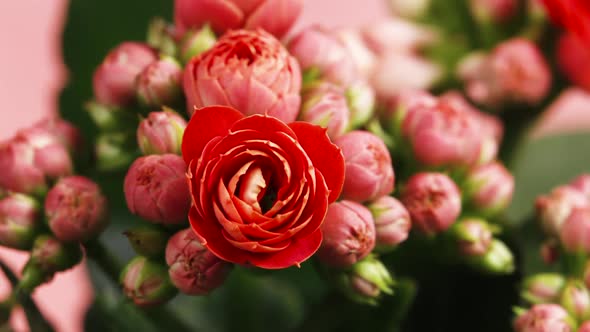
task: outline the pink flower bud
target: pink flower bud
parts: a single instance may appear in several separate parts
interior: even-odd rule
[[[490,55],[479,58],[479,62],[470,64],[469,68],[462,70],[461,75],[467,86],[466,90],[469,97],[477,103],[493,107],[499,107],[507,103],[521,103],[534,105],[543,100],[548,93],[551,86],[551,75],[549,67],[542,54],[535,44],[522,38],[516,38],[504,42],[497,46]]]
[[[504,166],[498,162],[494,162],[489,164],[477,167],[471,170],[467,177],[467,195],[469,200],[474,208],[481,212],[486,216],[492,216],[506,209],[511,202],[514,190],[514,178]]]
[[[27,143],[13,139],[0,144],[0,173],[4,175],[0,177],[0,187],[12,191],[30,194],[37,193],[44,193],[47,187],[43,171],[37,167],[34,162],[35,152],[33,148]]]
[[[31,247],[39,225],[40,218],[39,204],[33,198],[19,194],[10,194],[0,200],[0,246],[26,250]]]
[[[383,263],[371,255],[355,264],[351,268],[344,271],[338,271],[335,280],[336,286],[352,301],[362,304],[377,305],[379,298],[383,293],[393,295],[393,289],[394,281],[391,275]]]
[[[158,305],[166,302],[175,296],[177,291],[171,283],[168,275],[166,266],[155,261],[152,261],[142,256],[138,256],[129,262],[121,274],[120,279],[124,294],[138,306],[143,307]]]
[[[188,228],[177,233],[171,237],[166,248],[166,261],[169,267],[169,275],[172,283],[182,292],[189,295],[206,295],[223,284],[232,268],[233,265],[218,258],[205,248],[200,242],[192,229]]]
[[[376,98],[375,92],[371,86],[364,81],[357,81],[348,87],[346,91],[347,102],[350,113],[350,127],[353,129],[359,128],[365,125],[372,117],[375,110]]]
[[[587,46],[586,42],[582,41],[579,37],[572,33],[564,33],[560,38],[557,44],[557,61],[561,71],[571,82],[584,89],[590,92],[590,51]]]
[[[521,294],[522,298],[528,302],[533,304],[552,303],[558,300],[559,296],[562,292],[562,290],[566,283],[565,277],[556,273],[543,273],[526,278],[523,285],[523,290]]]
[[[403,191],[401,200],[408,210],[412,219],[412,223],[422,232],[426,234],[435,234],[445,231],[455,222],[461,211],[461,194],[456,184],[447,175],[440,173],[418,173],[409,178]]]
[[[579,328],[577,332],[590,332],[590,321],[586,321],[588,322],[584,322]]]
[[[180,99],[182,92],[181,86],[182,74],[182,68],[178,62],[173,58],[169,57],[164,57],[161,59],[153,62],[143,69],[143,71],[137,76],[136,85],[137,96],[143,104],[154,107],[164,105],[171,105]]]
[[[569,184],[569,186],[579,191],[585,195],[589,200],[590,198],[590,174],[583,174],[573,179]]]
[[[560,240],[565,250],[572,253],[576,253],[581,252],[586,253],[590,253],[590,207],[584,207],[582,208],[574,208],[569,215],[561,227],[560,236]]]
[[[517,13],[519,9],[519,0],[470,0],[469,2],[470,10],[477,21],[484,23],[502,23],[511,20]]]
[[[578,321],[583,321],[590,318],[590,293],[582,281],[576,280],[570,280],[565,286],[561,295],[560,303],[570,314],[574,318]]]
[[[342,42],[338,39],[336,34],[327,30],[317,26],[313,26],[305,29],[296,36],[288,45],[289,52],[298,60],[304,73],[311,70],[318,72],[320,78],[338,85],[347,86],[356,80],[359,74],[358,69],[351,55]]]
[[[386,101],[384,107],[380,109],[379,117],[385,128],[391,132],[398,133],[402,132],[402,123],[409,112],[416,108],[429,107],[434,107],[437,103],[437,98],[436,98],[426,91],[409,89],[403,91]]]
[[[53,233],[59,241],[70,242],[86,241],[98,236],[107,225],[108,221],[107,200],[102,194],[98,185],[89,179],[79,176],[71,176],[61,179],[49,192],[45,201],[45,212],[48,224]]]
[[[343,89],[330,83],[319,83],[304,93],[302,109],[300,115],[301,120],[318,125],[327,129],[328,136],[333,140],[345,133],[349,126],[350,111],[347,105],[347,101]]]
[[[247,1],[241,0],[175,0],[174,16],[176,25],[180,32],[190,28],[200,28],[209,23],[213,30],[220,35],[229,30],[242,28],[252,30],[260,28],[265,30],[279,38],[285,36],[300,15],[303,5],[303,0],[251,0]]]
[[[138,158],[131,166],[125,178],[124,189],[127,205],[131,212],[153,223],[172,224],[182,224],[187,222],[188,214],[191,200],[185,174],[187,166],[181,156],[170,154],[152,155]]]
[[[370,211],[365,207],[355,202],[347,201],[342,201],[333,203],[329,206],[324,222],[321,227],[324,239],[321,246],[317,253],[318,259],[324,264],[329,266],[342,268],[351,266],[368,255],[374,249],[376,236],[375,231],[375,225]]]
[[[456,223],[452,229],[453,237],[456,242],[459,253],[467,257],[478,256],[482,256],[488,253],[492,243],[493,235],[492,229],[488,223],[484,220],[473,218],[469,218]]]
[[[362,30],[365,42],[375,53],[381,55],[390,51],[398,53],[408,53],[413,52],[424,46],[433,43],[436,39],[436,34],[424,26],[420,26],[410,21],[392,17],[387,20],[371,24]]]
[[[575,323],[565,310],[560,306],[556,304],[539,304],[534,306],[529,310],[521,314],[514,322],[514,328],[516,332],[573,332],[574,330]]]
[[[180,45],[180,54],[181,60],[185,63],[189,62],[192,58],[201,54],[213,47],[217,40],[215,35],[208,25],[207,25],[202,28],[197,30],[191,30],[184,36],[182,41]]]
[[[586,197],[578,191],[568,186],[561,186],[554,189],[550,194],[538,197],[536,200],[536,210],[542,226],[547,234],[553,236],[558,236],[562,226],[574,208],[585,207],[589,205]]]
[[[175,112],[169,109],[163,111],[159,112],[153,112],[149,113],[148,117],[142,120],[139,125],[137,131],[137,141],[143,154],[180,154],[183,134],[188,123],[182,117]]]
[[[14,140],[23,142],[29,145],[34,153],[33,160],[34,165],[42,171],[46,177],[52,179],[71,174],[73,170],[73,165],[72,160],[68,152],[67,147],[62,144],[57,137],[45,129],[32,127],[18,132]]]
[[[279,41],[271,35],[261,30],[253,31],[238,30],[229,32],[222,37],[211,49],[190,61],[185,68],[183,86],[187,101],[187,112],[192,115],[195,109],[213,105],[231,106],[246,115],[261,114],[275,117],[286,123],[293,122],[297,117],[301,103],[300,94],[302,78],[299,65],[295,58],[291,56]]]
[[[95,98],[100,103],[111,106],[126,106],[132,103],[135,99],[135,84],[137,76],[150,64],[158,59],[155,50],[144,44],[135,42],[124,42],[109,52],[107,56],[101,64],[96,70],[93,77],[93,85]]]
[[[388,195],[393,191],[394,179],[394,172],[390,154],[382,140],[376,136],[366,131],[353,131],[336,139],[334,143],[341,148],[345,159],[346,170],[345,171],[345,179],[341,198],[361,202],[370,201],[382,196]]]
[[[50,117],[52,118],[45,119],[37,123],[34,127],[37,127],[47,131],[52,135],[63,145],[67,148],[70,153],[74,153],[80,151],[82,147],[82,136],[79,130],[69,122],[62,119],[58,117]]]
[[[376,240],[376,250],[381,251],[388,251],[407,239],[411,228],[411,222],[409,213],[403,205],[396,199],[390,196],[384,196],[370,203],[368,207],[372,214],[375,222]]]

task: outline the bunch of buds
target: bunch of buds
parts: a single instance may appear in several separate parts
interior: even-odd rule
[[[0,171],[3,175],[0,180],[0,246],[26,251],[31,254],[18,285],[18,290],[32,292],[36,287],[49,280],[58,272],[66,270],[77,264],[82,258],[82,247],[96,239],[105,228],[109,222],[107,203],[98,185],[88,178],[74,175],[74,154],[81,152],[82,143],[80,134],[76,128],[62,119],[55,118],[43,121],[19,132],[10,140],[0,143]]]

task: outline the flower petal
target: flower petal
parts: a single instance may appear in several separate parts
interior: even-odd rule
[[[291,244],[283,250],[272,254],[264,255],[252,255],[250,258],[252,264],[258,267],[268,269],[281,269],[299,265],[313,255],[320,247],[322,240],[322,232],[318,229],[308,237],[300,238],[293,238]]]
[[[258,138],[262,138],[265,136],[269,136],[276,132],[283,132],[287,134],[293,138],[297,137],[294,131],[287,125],[281,121],[276,118],[267,116],[259,115],[253,115],[244,118],[236,122],[231,128],[231,132],[236,132],[242,130],[255,130],[259,133],[265,134],[262,136],[258,136]]]

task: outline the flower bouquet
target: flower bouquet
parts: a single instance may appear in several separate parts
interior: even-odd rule
[[[64,36],[64,55],[72,76],[60,99],[60,115],[25,128],[0,145],[0,246],[31,252],[25,268],[15,273],[0,263],[13,292],[0,303],[0,327],[15,307],[23,307],[32,332],[54,330],[29,296],[36,288],[79,263],[88,264],[96,299],[86,313],[83,330],[92,331],[539,331],[590,331],[590,175],[573,176],[587,170],[587,136],[531,141],[528,129],[557,111],[590,107],[590,41],[590,6],[583,0],[554,1],[520,0],[389,0],[389,17],[357,27],[295,26],[304,6],[303,0],[178,0],[150,5],[110,0],[95,4],[72,1]]]

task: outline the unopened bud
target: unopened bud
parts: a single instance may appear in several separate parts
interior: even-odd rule
[[[178,62],[173,58],[169,57],[164,57],[159,60],[155,61],[149,65],[138,75],[136,83],[137,94],[140,101],[147,106],[154,107],[164,105],[173,105],[179,100],[182,94],[181,84],[182,74],[182,68]]]
[[[147,117],[141,121],[137,130],[137,140],[140,148],[143,154],[164,154],[169,153],[176,154],[180,154],[183,134],[188,123],[179,115],[170,109],[165,108],[165,110],[160,112],[151,112]]]
[[[514,178],[504,166],[498,162],[494,162],[489,164],[477,167],[469,173],[467,180],[466,191],[466,195],[473,208],[485,216],[493,216],[505,210],[511,202],[514,190]]]
[[[214,33],[208,25],[206,25],[201,28],[197,30],[192,30],[187,32],[184,36],[180,46],[180,56],[181,60],[185,63],[189,62],[192,58],[199,55],[204,52],[208,50],[214,45],[216,41],[216,37]]]
[[[579,191],[585,195],[589,200],[590,198],[590,174],[582,174],[574,179],[570,182],[569,186]]]
[[[177,49],[173,33],[173,27],[167,23],[164,19],[160,18],[154,18],[150,23],[147,33],[147,37],[146,42],[152,47],[156,49],[162,54],[169,56],[175,56],[177,52]]]
[[[369,84],[363,81],[357,81],[347,88],[346,93],[348,107],[350,111],[350,129],[356,129],[362,127],[370,120],[373,115],[375,109],[376,97],[375,92]]]
[[[121,274],[120,281],[122,285],[124,294],[138,306],[144,307],[158,305],[166,302],[174,297],[177,293],[176,289],[169,280],[168,272],[166,266],[157,262],[149,260],[145,257],[139,256],[129,262]]]
[[[539,274],[527,278],[524,282],[521,297],[528,302],[532,304],[551,303],[555,302],[559,297],[566,282],[565,278],[561,275],[556,273],[545,273]]]
[[[34,238],[37,233],[41,214],[39,210],[39,204],[33,198],[20,194],[9,194],[5,197],[0,199],[0,245],[16,249],[27,250],[31,248]]]
[[[542,226],[544,230],[548,235],[556,237],[560,234],[561,228],[573,209],[588,206],[589,204],[587,199],[584,194],[580,193],[579,191],[568,186],[561,186],[554,189],[550,194],[541,196],[536,199],[536,210]]]
[[[590,254],[590,207],[578,208],[573,209],[562,226],[560,233],[560,240],[562,245],[566,251],[573,254],[578,253]]]
[[[496,239],[493,239],[487,252],[482,256],[472,256],[468,263],[475,268],[485,273],[494,274],[509,274],[513,272],[515,267],[514,264],[514,258],[512,253],[508,247],[501,241]]]
[[[514,322],[514,328],[515,332],[574,332],[576,324],[574,320],[568,315],[567,311],[557,304],[538,304],[527,310],[518,310],[520,311],[518,316]]]
[[[139,255],[151,258],[163,257],[168,240],[169,235],[158,226],[147,224],[142,224],[144,225],[136,226],[124,232],[124,234],[128,239],[135,252]]]
[[[378,300],[382,293],[393,295],[394,280],[385,266],[376,258],[370,256],[354,264],[349,271],[344,272],[340,272],[336,279],[337,285],[348,298],[358,303],[364,304],[377,305]]]
[[[347,104],[343,89],[331,83],[315,83],[305,93],[303,97],[303,104],[300,116],[303,121],[309,122],[322,127],[327,128],[327,133],[330,138],[334,139],[342,135],[348,130],[349,126],[350,111]]]
[[[451,229],[451,235],[457,247],[459,253],[467,257],[482,256],[486,254],[490,249],[493,237],[493,229],[485,220],[473,218],[469,218],[457,222]]]
[[[588,322],[584,322],[579,328],[577,332],[590,332],[590,321],[586,321]]]
[[[390,196],[384,196],[368,204],[368,207],[372,214],[375,222],[376,240],[376,244],[375,251],[386,252],[394,248],[399,244],[407,239],[411,228],[411,221],[409,213],[400,201]]]
[[[574,280],[568,281],[563,290],[561,296],[560,303],[570,314],[574,318],[579,321],[583,321],[590,318],[590,293],[582,281]]]

